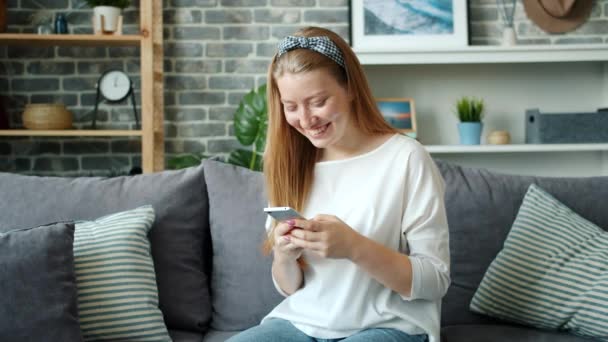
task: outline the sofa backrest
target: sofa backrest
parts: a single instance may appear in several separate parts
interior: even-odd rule
[[[154,207],[156,215],[155,223],[149,234],[154,261],[159,294],[160,307],[164,315],[165,322],[169,328],[203,332],[207,329],[211,315],[210,295],[208,289],[208,276],[211,264],[207,192],[202,166],[178,171],[165,171],[159,173],[111,178],[89,177],[71,178],[27,176],[0,172],[0,232],[19,228],[32,227],[58,221],[89,220],[113,213],[149,204]]]
[[[608,177],[565,178],[520,176],[499,174],[484,169],[466,168],[440,161],[436,161],[446,183],[446,195],[445,200],[450,234],[451,274],[452,283],[442,303],[442,325],[495,323],[494,320],[469,312],[469,304],[488,267],[501,249],[515,219],[524,196],[530,184],[535,183],[580,215],[606,230],[608,229],[608,211],[604,202],[608,195]]]
[[[262,174],[209,160],[199,167],[130,177],[102,178],[64,178],[28,176],[0,173],[0,232],[12,229],[37,226],[51,222],[80,219],[86,220],[147,204],[154,205],[157,218],[150,235],[159,289],[160,306],[169,328],[205,332],[215,309],[215,321],[211,326],[217,329],[243,329],[258,322],[281,298],[275,291],[270,278],[270,258],[262,256],[259,247],[265,236],[263,227],[264,215],[260,208],[266,206]],[[608,229],[608,212],[603,201],[608,195],[608,177],[578,178],[550,178],[503,175],[480,169],[467,168],[436,161],[446,183],[446,204],[450,233],[451,268],[452,284],[442,304],[442,325],[490,323],[494,320],[469,312],[469,303],[487,268],[502,247],[529,185],[534,182],[585,218],[603,228]],[[215,257],[214,279],[210,282],[212,250]],[[208,287],[210,283],[216,298],[211,301]],[[238,267],[245,259],[252,267]],[[212,247],[210,234],[215,231]],[[210,225],[210,203],[213,211]]]
[[[209,219],[212,239],[213,263],[211,277],[212,313],[211,328],[215,330],[228,331],[244,330],[259,323],[283,298],[275,289],[272,281],[271,272],[272,257],[264,254],[261,247],[267,236],[265,229],[266,215],[261,208],[267,206],[267,199],[264,189],[264,181],[261,173],[221,162],[206,160],[203,164],[209,199]]]

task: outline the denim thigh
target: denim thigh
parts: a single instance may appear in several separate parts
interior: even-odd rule
[[[415,342],[427,342],[427,334],[417,335],[410,335],[402,331],[396,329],[386,328],[373,328],[371,329],[367,329],[341,340],[343,342]]]
[[[251,328],[240,333],[230,338],[225,342],[313,342],[314,340],[299,330],[288,321],[281,319],[270,319],[262,324]]]

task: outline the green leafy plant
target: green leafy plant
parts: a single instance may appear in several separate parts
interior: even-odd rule
[[[234,127],[237,140],[244,146],[251,146],[250,149],[239,148],[231,152],[228,158],[228,162],[232,164],[242,166],[254,170],[262,171],[262,154],[265,148],[268,119],[267,112],[266,85],[262,85],[246,94],[240,103],[234,117]]]
[[[265,148],[268,119],[267,112],[266,85],[263,85],[256,89],[253,89],[243,97],[234,115],[234,128],[236,137],[240,144],[247,148],[238,148],[229,154],[227,162],[236,165],[259,171],[263,169],[262,160],[262,154]],[[209,156],[202,154],[198,155],[192,154],[185,154],[168,159],[169,169],[179,169],[198,165]]]
[[[465,96],[456,101],[456,113],[458,117],[461,122],[481,122],[483,118],[484,105],[484,101],[481,99],[477,99],[477,98]]]
[[[91,8],[99,6],[108,6],[117,7],[123,9],[129,6],[131,2],[131,0],[85,0],[86,2]]]
[[[186,168],[189,167],[199,165],[203,160],[208,158],[208,156],[201,154],[195,155],[197,154],[184,154],[174,157],[170,158],[167,162],[168,168],[173,170]]]

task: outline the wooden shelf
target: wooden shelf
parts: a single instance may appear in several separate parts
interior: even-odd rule
[[[51,34],[49,35],[4,33],[0,35],[0,45],[47,46],[139,46],[144,36],[136,35],[106,35],[84,34]]]
[[[573,44],[571,45],[523,45],[510,47],[496,46],[471,46],[458,49],[426,50],[419,50],[396,52],[356,51],[358,58],[363,65],[399,65],[422,64],[464,64],[497,63],[574,62],[597,61],[608,61],[608,44]]]
[[[565,152],[588,151],[608,151],[608,143],[597,143],[593,144],[520,144],[498,145],[429,145],[425,146],[429,153],[454,154],[487,153],[518,153],[541,152]]]
[[[12,129],[10,130],[0,130],[0,136],[53,136],[58,137],[75,136],[84,137],[82,136],[91,137],[102,137],[125,136],[142,136],[143,134],[141,130],[82,130],[78,129],[68,130],[40,130],[18,129]]]
[[[40,35],[33,33],[0,33],[0,46],[10,45],[32,47],[67,46],[81,46],[104,47],[127,46],[139,47],[140,75],[140,96],[141,130],[92,130],[82,129],[60,130],[34,130],[22,129],[0,130],[0,136],[9,137],[31,137],[139,137],[141,144],[141,165],[144,173],[164,170],[164,138],[163,55],[163,0],[147,0],[139,2],[139,33],[124,35],[72,34],[62,34]]]

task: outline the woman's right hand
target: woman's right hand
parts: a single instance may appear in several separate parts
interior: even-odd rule
[[[283,260],[284,261],[294,261],[298,259],[302,254],[303,248],[297,246],[290,242],[291,237],[290,232],[294,227],[286,222],[279,222],[274,230],[274,247],[275,257]]]

